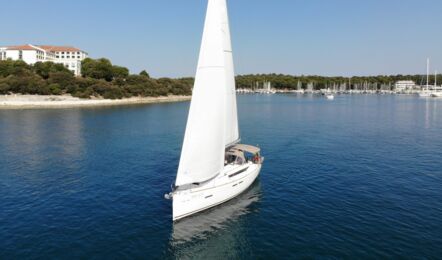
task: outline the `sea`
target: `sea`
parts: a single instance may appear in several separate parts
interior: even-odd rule
[[[359,258],[421,258],[436,259],[442,257],[442,99],[426,99],[404,95],[337,95],[333,101],[320,96],[288,94],[262,95],[238,95],[241,142],[261,147],[265,161],[258,180],[240,196],[222,205],[176,223],[172,222],[171,201],[164,199],[176,176],[189,106],[189,102],[96,108],[15,110],[0,110],[0,259],[285,259],[308,258],[326,259]]]

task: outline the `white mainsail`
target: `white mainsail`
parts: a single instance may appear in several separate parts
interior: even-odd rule
[[[225,0],[209,0],[208,4],[206,17],[200,53],[188,118],[180,161],[175,185],[179,186],[197,182],[204,182],[216,176],[224,168],[224,157],[226,141],[225,129],[226,121],[226,87],[227,83],[226,76],[226,59],[224,53],[224,37],[221,14],[221,9]]]
[[[223,42],[225,63],[226,75],[226,113],[225,136],[225,141],[226,147],[236,143],[239,141],[238,117],[237,114],[236,91],[235,87],[234,66],[233,60],[231,38],[229,22],[228,11],[226,0],[219,0],[220,7],[222,28],[223,36]]]

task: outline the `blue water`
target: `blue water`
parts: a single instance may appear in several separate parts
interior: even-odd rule
[[[173,225],[171,221],[171,203],[163,198],[175,177],[189,103],[81,109],[0,111],[0,258],[63,259],[93,258],[104,259],[139,258],[259,258],[263,259],[303,257],[330,258],[367,258],[420,257],[437,258],[442,255],[442,100],[427,100],[409,96],[339,96],[332,102],[320,97],[286,95],[247,95],[238,97],[242,139],[246,143],[260,145],[266,160],[259,179],[245,194],[219,207]]]

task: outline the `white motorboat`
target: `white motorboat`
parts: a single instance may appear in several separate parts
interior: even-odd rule
[[[170,193],[164,196],[173,200],[173,221],[178,220],[230,200],[246,190],[255,180],[261,169],[263,159],[260,155],[260,148],[248,145],[240,144],[236,98],[234,71],[227,6],[226,0],[208,0],[208,5],[198,64],[182,150],[176,180]]]
[[[334,95],[332,94],[327,94],[325,95],[328,100],[334,100]]]

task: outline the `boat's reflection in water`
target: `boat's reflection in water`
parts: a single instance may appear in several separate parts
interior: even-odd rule
[[[186,218],[174,223],[172,236],[169,249],[172,254],[179,257],[205,256],[218,255],[222,251],[225,256],[236,256],[245,252],[248,244],[247,235],[243,230],[249,217],[253,217],[253,214],[259,211],[259,201],[261,197],[261,188],[259,178],[249,189],[235,198],[225,203],[211,209],[190,217]]]

